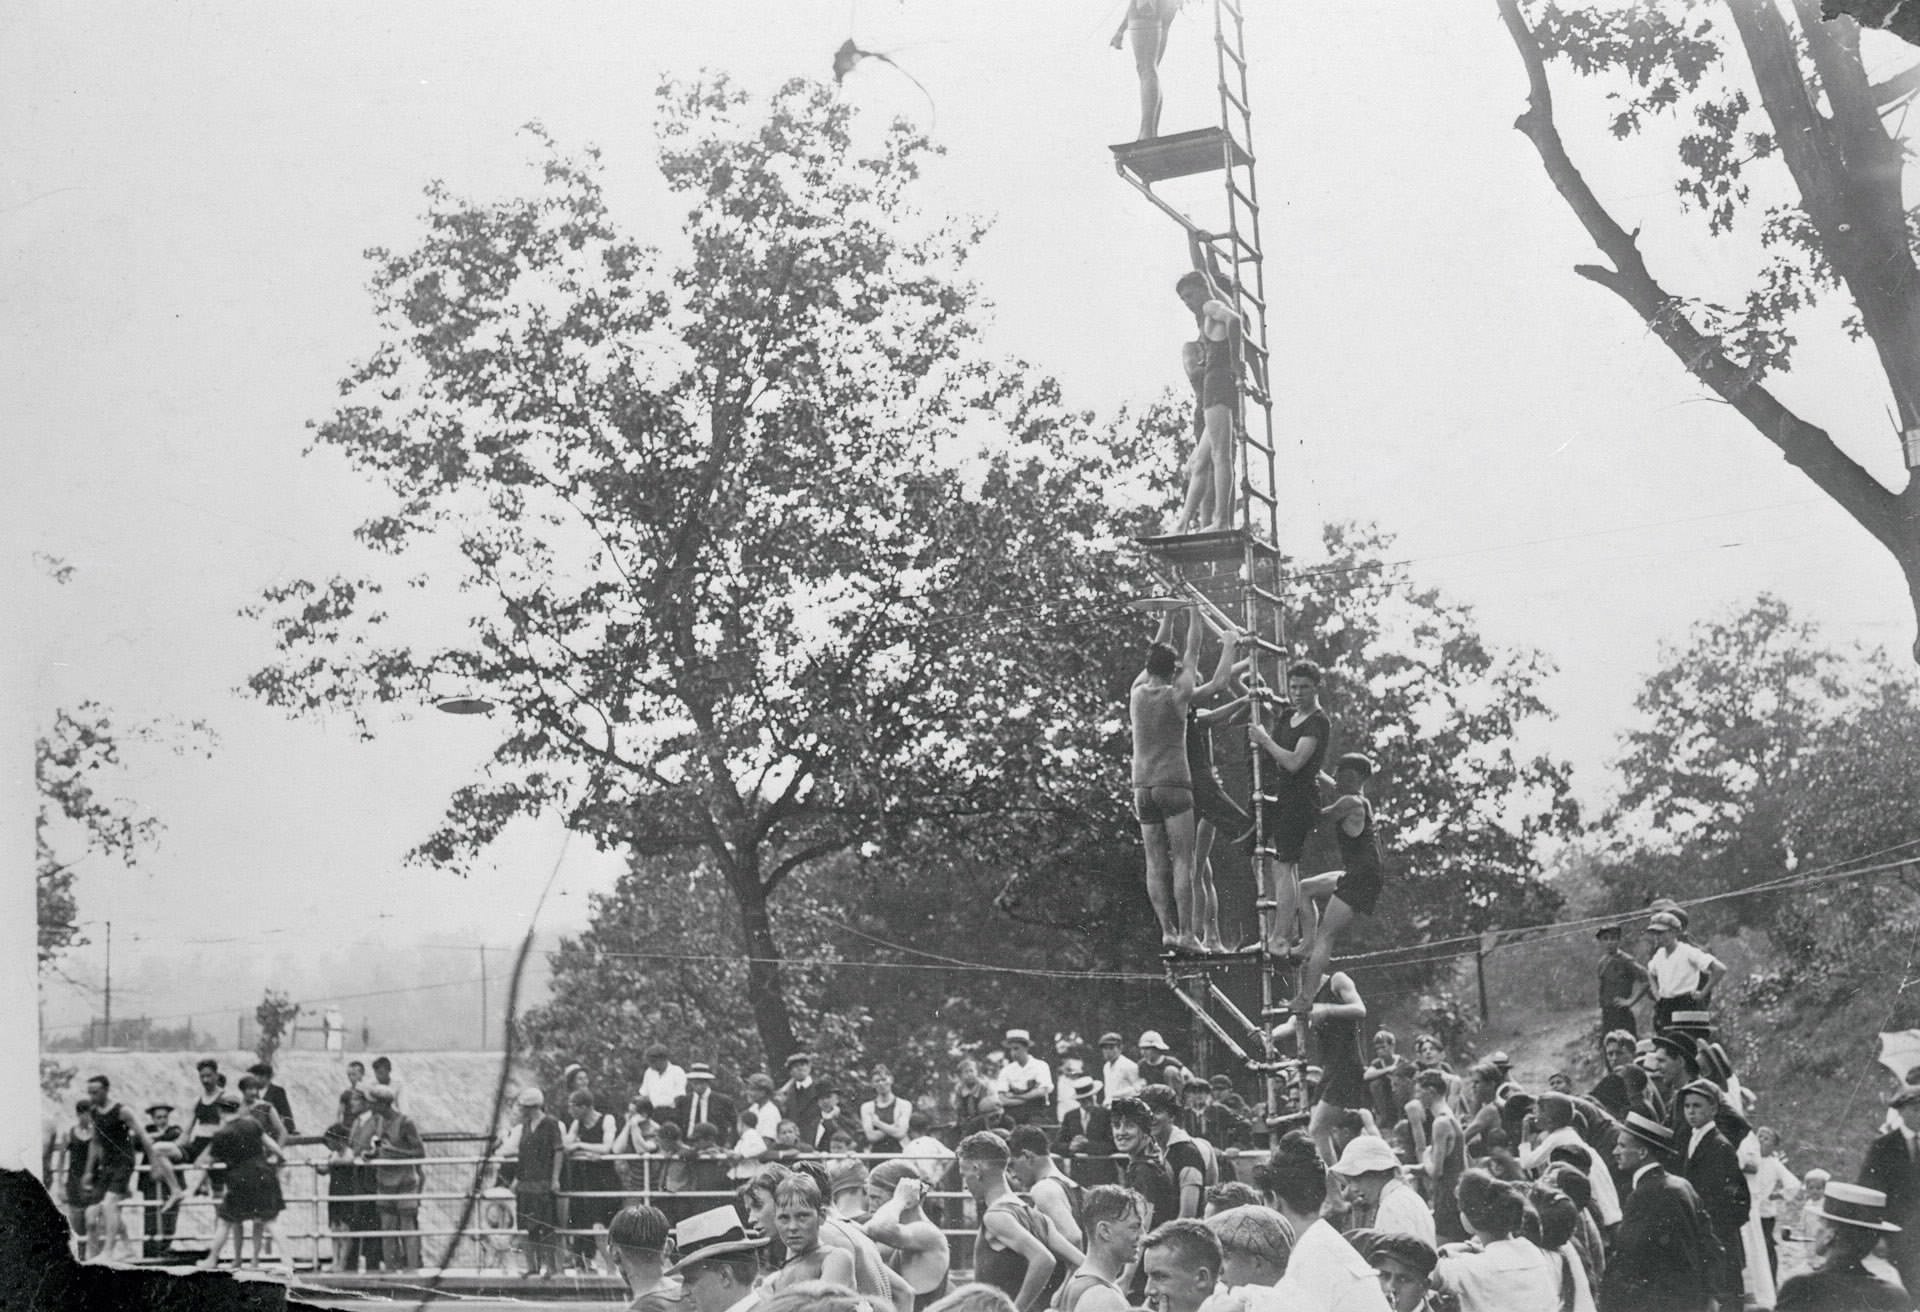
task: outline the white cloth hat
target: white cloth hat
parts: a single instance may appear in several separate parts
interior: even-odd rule
[[[1143,1049],[1150,1048],[1165,1052],[1170,1050],[1158,1031],[1149,1030],[1142,1033],[1136,1046]]]
[[[1376,1135],[1360,1134],[1349,1142],[1331,1171],[1342,1176],[1356,1176],[1377,1172],[1398,1170],[1401,1164],[1392,1147]]]
[[[1031,1046],[1031,1038],[1029,1032],[1023,1028],[1014,1028],[1006,1031],[1004,1039],[1005,1043],[1022,1043]]]

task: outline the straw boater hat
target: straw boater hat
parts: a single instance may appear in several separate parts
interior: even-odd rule
[[[1664,1153],[1671,1152],[1673,1145],[1673,1133],[1668,1127],[1635,1111],[1629,1111],[1620,1128],[1621,1132],[1632,1136],[1646,1145]]]
[[[703,1079],[711,1081],[715,1078],[712,1068],[708,1063],[695,1061],[689,1064],[684,1074],[688,1080]]]
[[[1884,1192],[1838,1181],[1827,1184],[1819,1216],[1829,1221],[1886,1233],[1897,1233],[1901,1227],[1886,1220],[1887,1199]]]
[[[1013,1028],[1006,1031],[1003,1042],[1007,1044],[1012,1044],[1016,1043],[1031,1046],[1031,1037],[1027,1029],[1021,1028]]]
[[[746,1229],[733,1206],[720,1206],[694,1215],[680,1222],[674,1230],[677,1259],[668,1269],[669,1273],[681,1272],[702,1261],[734,1254],[756,1251],[767,1246],[768,1237]]]

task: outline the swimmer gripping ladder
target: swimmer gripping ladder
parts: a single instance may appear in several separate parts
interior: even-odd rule
[[[1242,0],[1212,0],[1219,117],[1217,125],[1111,147],[1119,176],[1183,229],[1195,267],[1207,273],[1241,320],[1235,352],[1242,407],[1234,422],[1235,500],[1228,529],[1141,539],[1139,543],[1162,583],[1253,635],[1257,676],[1284,685],[1285,636],[1278,529],[1276,443],[1272,404],[1267,291],[1261,242]],[[1268,1024],[1256,1024],[1231,1002],[1211,976],[1214,969],[1253,960],[1260,970],[1263,1020],[1284,1013],[1293,992],[1291,968],[1258,952],[1206,957],[1178,957],[1169,968],[1168,982],[1199,1023],[1203,1063],[1210,1036],[1264,1077],[1270,1114],[1303,1089],[1301,1052],[1284,1057],[1268,1035]],[[1256,797],[1268,768],[1260,751],[1250,752],[1250,776]],[[1244,1047],[1214,1015],[1216,1008],[1247,1036]],[[1255,807],[1255,846],[1262,854],[1270,850]],[[1216,174],[1220,186],[1209,201],[1206,176]],[[1256,722],[1264,712],[1256,701],[1249,709]]]

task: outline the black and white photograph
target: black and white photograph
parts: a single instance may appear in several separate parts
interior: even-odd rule
[[[7,421],[5,905],[0,905],[0,1309],[326,1307],[365,1312],[1867,1312],[1920,1310],[1920,8],[1886,0],[597,0],[286,4],[101,1],[0,14],[0,399]]]

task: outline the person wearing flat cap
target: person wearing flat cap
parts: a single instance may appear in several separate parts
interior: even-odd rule
[[[1816,1270],[1791,1277],[1779,1287],[1775,1312],[1905,1312],[1913,1307],[1913,1299],[1892,1282],[1866,1269],[1862,1263],[1884,1236],[1890,1243],[1905,1231],[1888,1220],[1888,1199],[1883,1192],[1862,1186],[1835,1182],[1829,1184],[1821,1207],[1815,1244]]]
[[[666,1273],[680,1276],[684,1293],[696,1312],[745,1312],[759,1300],[753,1284],[758,1276],[760,1252],[768,1243],[767,1237],[747,1228],[733,1206],[721,1206],[695,1214],[678,1223],[674,1229],[676,1260]]]
[[[1867,1148],[1857,1183],[1885,1195],[1886,1221],[1899,1228],[1885,1233],[1887,1254],[1908,1291],[1920,1290],[1920,1139],[1914,1128],[1920,1125],[1920,1084],[1905,1082],[1886,1101],[1899,1125],[1878,1136]]]
[[[1716,1293],[1723,1305],[1740,1306],[1744,1289],[1742,1229],[1751,1214],[1751,1194],[1733,1146],[1715,1124],[1724,1102],[1721,1088],[1703,1077],[1682,1087],[1679,1100],[1685,1129],[1674,1141],[1679,1173],[1693,1186],[1722,1249],[1716,1271]]]
[[[527,1276],[551,1277],[560,1274],[560,1244],[555,1230],[564,1223],[560,1211],[559,1187],[564,1161],[564,1136],[558,1121],[546,1113],[544,1092],[537,1087],[522,1088],[516,1099],[521,1116],[514,1187],[518,1217],[526,1236]]]
[[[1649,990],[1654,1000],[1653,1029],[1658,1032],[1669,1028],[1675,1012],[1704,1010],[1710,1006],[1713,991],[1727,971],[1725,965],[1701,948],[1682,937],[1683,921],[1671,911],[1659,911],[1651,916],[1646,932],[1654,947],[1647,963]]]
[[[1598,989],[1602,1037],[1622,1030],[1637,1037],[1638,1029],[1634,1006],[1649,994],[1648,970],[1622,946],[1623,928],[1617,923],[1601,926],[1594,934],[1602,950],[1598,966]]]
[[[1684,1178],[1669,1174],[1665,1165],[1675,1145],[1670,1128],[1635,1111],[1628,1111],[1614,1145],[1614,1158],[1630,1182],[1622,1217],[1597,1294],[1598,1312],[1712,1312],[1719,1244],[1697,1194]]]
[[[1125,1055],[1123,1036],[1116,1031],[1107,1031],[1097,1040],[1103,1063],[1101,1078],[1101,1101],[1105,1104],[1117,1098],[1134,1095],[1149,1082],[1142,1078],[1138,1063]]]
[[[1411,1235],[1390,1233],[1376,1233],[1364,1244],[1356,1242],[1355,1246],[1379,1274],[1381,1287],[1392,1312],[1429,1312],[1435,1305],[1429,1294],[1429,1282],[1438,1261],[1438,1255],[1433,1245]]]

